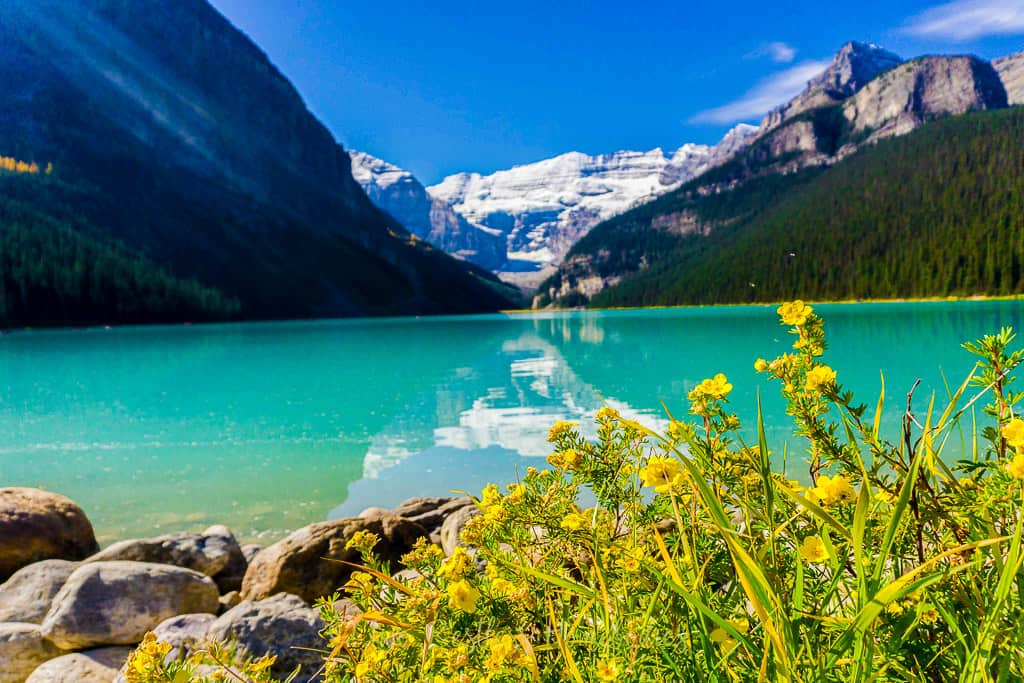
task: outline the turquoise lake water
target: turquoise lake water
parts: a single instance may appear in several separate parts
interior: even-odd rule
[[[753,371],[753,360],[782,353],[791,342],[770,306],[500,315],[456,318],[361,320],[18,332],[0,337],[0,484],[37,486],[65,494],[83,505],[102,541],[227,523],[242,538],[265,543],[309,522],[356,513],[370,505],[389,506],[413,495],[443,495],[455,489],[477,493],[486,483],[510,481],[527,466],[544,464],[547,428],[557,419],[587,422],[604,402],[654,427],[665,424],[662,402],[677,415],[686,414],[685,393],[704,377],[724,371],[735,385],[732,406],[750,424],[756,413],[756,391],[761,389],[772,450],[781,454],[783,442],[799,445],[787,432],[778,387]],[[1007,325],[1022,328],[1024,301],[821,305],[831,347],[825,360],[839,372],[839,379],[873,410],[884,369],[888,396],[885,429],[896,430],[907,389],[921,377],[920,402],[933,390],[943,392],[943,374],[957,385],[974,363],[958,344]]]

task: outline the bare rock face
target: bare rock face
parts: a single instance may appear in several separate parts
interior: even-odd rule
[[[27,679],[24,683],[109,683],[114,680],[132,650],[130,647],[117,646],[92,649],[65,655],[52,659],[38,667]]]
[[[1009,105],[1024,105],[1024,52],[1019,52],[1012,55],[993,61],[993,66],[997,71],[1006,90]]]
[[[64,496],[31,488],[0,488],[0,581],[5,580],[20,568],[37,561],[49,559],[81,560],[99,550],[91,523],[79,506]]]
[[[291,593],[311,603],[321,596],[329,595],[344,585],[353,570],[346,562],[360,562],[358,551],[346,549],[346,542],[358,531],[363,530],[375,533],[381,540],[374,549],[381,558],[391,562],[393,568],[398,568],[401,556],[410,550],[417,539],[428,534],[422,526],[405,518],[390,515],[370,519],[350,518],[317,523],[298,530],[282,540],[264,549],[254,557],[247,570],[241,592],[244,600],[259,600],[278,593]]]
[[[998,74],[991,64],[974,57],[959,56],[955,57],[927,57],[910,61],[891,70],[863,87],[858,93],[843,104],[843,115],[850,125],[853,134],[870,133],[870,139],[904,134],[937,117],[1008,106],[1006,93]]]
[[[247,564],[243,551],[231,531],[225,526],[217,525],[209,528],[201,534],[189,533],[177,533],[142,539],[134,539],[117,542],[89,558],[86,562],[97,562],[121,560],[171,565],[196,571],[214,579],[221,591],[226,592],[240,588]]]
[[[170,617],[193,613],[215,613],[218,608],[218,589],[211,579],[198,572],[168,565],[123,561],[85,563],[73,572],[55,599],[42,625],[43,635],[64,649],[78,649],[104,645],[128,645],[140,642],[145,633]]]
[[[237,642],[240,656],[258,657],[268,654],[278,657],[271,669],[273,676],[284,677],[300,665],[301,671],[298,680],[308,681],[322,665],[322,657],[319,651],[325,646],[318,632],[325,627],[317,612],[295,595],[278,594],[265,600],[243,602],[217,618],[206,634],[207,641],[226,643]]]
[[[52,601],[73,571],[78,567],[78,563],[61,560],[46,560],[23,567],[0,586],[0,622],[18,622],[41,623],[49,610]]]
[[[848,98],[878,75],[900,64],[903,60],[897,55],[878,46],[851,41],[842,47],[828,68],[809,82],[805,90],[798,96],[769,113],[762,122],[759,133],[763,134],[773,129],[805,112],[824,106],[829,106]]]
[[[43,636],[38,625],[26,623],[11,622],[13,623],[0,623],[0,683],[21,683],[41,664],[62,654],[61,650]]]

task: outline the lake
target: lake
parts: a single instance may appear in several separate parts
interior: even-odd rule
[[[664,403],[677,416],[686,414],[686,392],[706,376],[724,371],[736,387],[730,399],[739,416],[752,426],[760,389],[773,452],[800,447],[788,432],[778,387],[753,371],[756,357],[773,358],[793,340],[778,323],[773,306],[680,309],[156,327],[17,332],[0,338],[0,485],[36,486],[68,495],[86,509],[101,541],[227,524],[243,539],[266,543],[310,522],[353,514],[370,505],[390,506],[413,495],[444,495],[454,490],[476,493],[489,482],[507,482],[549,454],[546,431],[555,420],[587,422],[604,403],[654,427],[665,425]],[[885,430],[896,431],[908,388],[920,377],[919,404],[934,390],[944,394],[943,377],[958,385],[974,363],[959,343],[1009,325],[1021,329],[1024,301],[820,305],[831,347],[825,359],[873,411],[884,369],[888,397]]]

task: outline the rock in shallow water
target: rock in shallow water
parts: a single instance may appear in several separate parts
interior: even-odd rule
[[[20,568],[45,559],[81,560],[99,550],[92,525],[80,507],[64,496],[35,489],[13,487],[0,489],[0,581],[4,581]]]
[[[426,531],[419,524],[400,517],[385,516],[369,519],[349,518],[319,523],[302,528],[258,553],[250,564],[243,582],[242,597],[247,600],[259,600],[278,593],[291,593],[310,603],[339,589],[347,580],[354,568],[344,562],[358,563],[361,559],[358,551],[346,549],[346,542],[358,531],[363,530],[375,533],[381,539],[374,550],[383,560],[390,561],[393,569],[401,568],[399,560]]]
[[[21,683],[41,664],[62,654],[61,650],[44,638],[38,625],[26,623],[0,623],[0,683]]]
[[[145,633],[172,616],[191,613],[214,613],[218,610],[219,592],[211,579],[195,571],[166,565],[125,561],[85,563],[73,572],[56,597],[42,625],[42,634],[64,649],[77,649],[103,645],[123,645],[139,643]]]
[[[241,547],[232,533],[225,525],[215,525],[200,533],[177,533],[147,538],[126,540],[115,543],[90,557],[87,562],[123,560],[171,565],[193,570],[213,578],[223,592],[240,589],[247,563]]]
[[[0,622],[22,622],[41,623],[49,610],[53,599],[71,574],[80,564],[64,560],[45,560],[26,566],[19,570],[0,586]]]
[[[303,667],[297,680],[306,681],[322,666],[322,650],[325,645],[318,632],[325,627],[317,612],[295,595],[279,594],[265,600],[243,602],[217,618],[206,634],[207,640],[225,643],[237,641],[241,656],[259,657],[269,653],[277,658],[271,670],[274,676],[282,677],[287,675],[298,666]]]
[[[100,648],[64,655],[51,660],[40,666],[29,676],[25,683],[109,683],[117,677],[121,668],[133,649],[121,646]]]

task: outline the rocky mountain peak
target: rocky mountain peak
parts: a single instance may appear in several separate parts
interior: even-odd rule
[[[817,76],[810,80],[804,90],[793,99],[770,112],[761,123],[760,130],[762,135],[805,112],[842,101],[859,91],[862,87],[882,73],[902,63],[903,58],[877,45],[857,42],[849,42],[843,46],[835,56],[830,66]]]
[[[996,60],[992,62],[1002,81],[1006,91],[1010,105],[1019,105],[1024,104],[1024,52],[1019,52]]]

